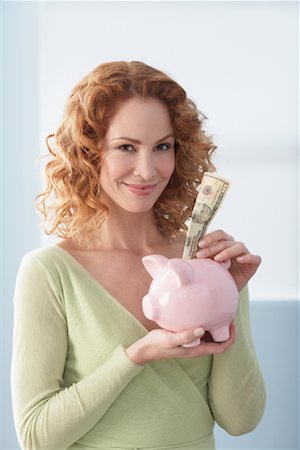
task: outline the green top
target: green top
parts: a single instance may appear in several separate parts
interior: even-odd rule
[[[30,449],[142,449],[214,449],[213,425],[215,421],[231,434],[238,435],[251,431],[261,419],[265,405],[265,386],[253,345],[249,320],[249,305],[247,287],[241,291],[236,320],[237,339],[230,349],[221,355],[153,361],[143,366],[138,365],[127,356],[125,349],[148,333],[147,329],[129,312],[72,256],[60,247],[54,246],[32,250],[23,257],[17,274],[14,297],[14,324],[11,378],[14,421],[21,448]]]

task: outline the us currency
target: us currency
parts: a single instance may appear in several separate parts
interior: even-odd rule
[[[190,259],[194,258],[198,249],[198,242],[204,235],[209,224],[219,209],[231,184],[229,181],[221,177],[205,172],[202,179],[200,186],[198,189],[198,193],[192,213],[191,219],[188,228],[183,254],[183,259]]]

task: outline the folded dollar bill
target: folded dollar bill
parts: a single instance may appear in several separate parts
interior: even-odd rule
[[[198,193],[193,210],[186,237],[183,255],[183,259],[190,259],[194,258],[198,249],[198,242],[204,235],[209,224],[219,209],[228,190],[231,184],[230,182],[222,177],[217,176],[207,172],[205,172],[200,185],[198,189]]]

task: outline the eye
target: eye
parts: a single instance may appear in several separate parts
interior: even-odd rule
[[[172,146],[168,143],[163,143],[159,144],[156,148],[161,151],[165,151],[167,150]]]
[[[131,151],[132,147],[130,144],[124,144],[118,147],[117,148],[122,151],[126,152]]]

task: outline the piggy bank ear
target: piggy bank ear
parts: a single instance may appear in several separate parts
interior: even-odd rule
[[[189,263],[186,261],[182,259],[178,258],[174,258],[170,260],[169,260],[168,264],[174,274],[175,274],[177,283],[177,287],[180,287],[187,284],[191,283],[193,279],[193,271]]]
[[[144,257],[143,256],[142,261],[144,266],[148,273],[154,278],[158,275],[162,268],[166,267],[169,259],[161,255],[149,255]]]
[[[226,260],[221,263],[226,269],[229,269],[231,265],[231,260],[229,259]]]

